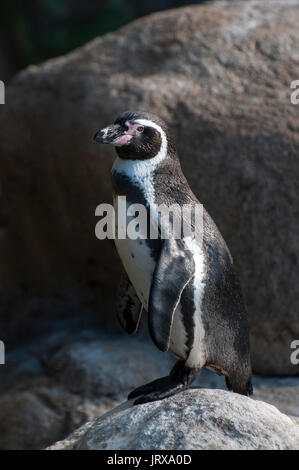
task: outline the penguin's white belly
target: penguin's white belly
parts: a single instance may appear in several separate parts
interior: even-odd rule
[[[148,303],[151,283],[156,261],[152,258],[150,249],[145,240],[141,239],[134,240],[128,239],[115,239],[115,244],[119,255],[130,280],[134,287],[139,299],[146,310],[148,309]]]
[[[180,303],[175,311],[171,330],[170,343],[170,347],[176,357],[187,361],[187,365],[194,366],[204,363],[203,344],[204,331],[201,316],[201,299],[203,291],[202,266],[202,253],[196,249],[191,248],[195,257],[196,270],[194,279],[190,281],[194,286],[194,303],[196,307],[194,322],[194,342],[189,352],[187,346],[187,334],[182,316]],[[149,294],[156,261],[152,256],[150,248],[145,239],[138,239],[134,240],[129,238],[123,239],[115,238],[115,244],[123,265],[139,299],[146,311],[148,310]],[[115,204],[116,218],[117,221],[117,204]]]
[[[150,290],[152,278],[155,266],[155,261],[151,255],[150,248],[146,245],[146,240],[116,239],[115,242],[117,250],[126,271],[145,310],[147,310]],[[170,347],[171,349],[178,358],[185,359],[187,355],[186,340],[186,334],[184,325],[182,319],[180,304],[176,310],[174,315],[172,329],[171,328]]]
[[[146,240],[141,238],[133,239],[130,238],[120,239],[116,235],[115,242],[116,247],[124,268],[135,290],[137,295],[143,306],[147,311],[151,283],[155,265],[155,260],[151,255],[151,251]],[[116,196],[114,194],[114,203],[116,226],[116,234],[118,231],[118,204]],[[126,221],[127,227],[132,218],[133,217],[127,216]],[[126,214],[130,204],[126,203]]]

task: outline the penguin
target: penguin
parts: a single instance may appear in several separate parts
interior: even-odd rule
[[[130,334],[136,334],[143,310],[147,312],[149,332],[154,343],[162,352],[172,350],[177,360],[168,376],[159,378],[132,391],[128,397],[136,405],[166,398],[188,388],[202,369],[207,368],[225,377],[227,388],[239,394],[252,395],[249,332],[247,313],[240,285],[233,266],[232,256],[219,230],[207,211],[203,207],[201,234],[195,230],[195,236],[183,238],[162,238],[160,230],[157,238],[146,237],[133,239],[128,237],[120,239],[116,234],[115,244],[123,266],[116,308],[118,320],[123,328]],[[95,142],[115,146],[117,156],[112,168],[113,201],[117,213],[119,196],[125,196],[127,205],[142,204],[149,214],[162,204],[179,208],[186,204],[193,206],[200,204],[190,188],[182,171],[173,136],[169,128],[161,118],[150,112],[126,111],[117,118],[114,124],[98,131],[94,137]]]

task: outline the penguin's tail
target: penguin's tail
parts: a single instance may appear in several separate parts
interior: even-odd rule
[[[240,378],[229,377],[225,377],[226,383],[228,389],[231,390],[236,393],[244,395],[249,396],[253,394],[253,389],[251,380],[251,376],[245,380],[240,380]]]

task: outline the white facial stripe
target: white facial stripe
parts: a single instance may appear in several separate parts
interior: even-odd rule
[[[157,124],[149,120],[143,119],[139,119],[134,122],[144,126],[155,128],[160,134],[161,138],[161,145],[158,153],[153,157],[148,159],[140,160],[130,160],[128,159],[124,160],[117,158],[113,166],[114,171],[126,174],[131,178],[138,179],[146,176],[151,174],[160,163],[166,158],[167,154],[167,138],[165,133],[163,129]]]
[[[144,126],[156,128],[154,129],[158,130],[162,135],[162,133],[165,134],[161,127],[157,124],[154,122],[150,120],[142,119],[138,119],[134,121],[134,122]]]
[[[135,122],[145,127],[151,127],[155,129],[160,133],[161,139],[161,145],[160,149],[158,153],[154,158],[155,158],[160,154],[167,155],[167,138],[165,133],[161,127],[159,125],[152,121],[144,119],[137,119],[139,120],[135,120]]]

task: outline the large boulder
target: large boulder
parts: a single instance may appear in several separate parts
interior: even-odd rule
[[[50,358],[46,368],[46,373],[54,379],[60,385],[69,391],[93,398],[106,396],[114,398],[125,398],[131,390],[154,379],[168,374],[173,365],[171,355],[165,355],[147,341],[132,341],[128,338],[122,338],[107,338],[97,341],[78,342],[60,349]]]
[[[94,340],[94,332],[86,330],[68,340],[67,331],[63,329],[60,334],[44,336],[34,341],[25,350],[21,348],[7,355],[7,364],[0,367],[0,449],[41,449],[65,437],[82,424],[98,417],[124,400],[132,389],[156,378],[167,374],[172,366],[170,357],[160,352],[148,341],[135,341],[125,337],[103,337],[99,340]]]
[[[0,108],[0,169],[2,189],[0,203],[1,240],[0,244],[2,293],[6,295],[8,308],[2,313],[11,320],[9,295],[52,295],[92,303],[96,312],[104,293],[112,298],[120,265],[112,244],[98,241],[94,234],[96,205],[112,200],[109,175],[114,152],[110,149],[93,144],[92,137],[95,131],[110,122],[125,109],[150,109],[165,118],[174,131],[184,171],[193,189],[217,223],[230,247],[244,288],[250,315],[253,366],[256,372],[270,375],[299,375],[299,366],[290,363],[290,342],[299,337],[297,286],[299,282],[298,259],[298,237],[299,121],[298,108],[290,102],[290,82],[298,78],[299,2],[292,0],[242,1],[215,2],[163,12],[140,19],[116,32],[97,39],[70,54],[27,69],[15,77],[7,89],[6,104]],[[26,317],[19,315],[21,325]]]
[[[86,424],[65,440],[51,447],[51,450],[73,449],[88,450],[188,450],[276,450],[299,449],[299,426],[287,416],[279,412],[274,406],[239,395],[219,390],[199,390],[193,389],[164,400],[134,407],[128,402],[123,404],[91,423]]]
[[[107,397],[101,397],[91,400],[87,397],[72,393],[59,386],[52,380],[46,377],[41,377],[27,382],[16,388],[1,395],[0,420],[0,450],[8,450],[41,449],[60,439],[62,439],[82,424],[100,416],[120,402]]]
[[[39,449],[50,445],[64,438],[82,424],[94,420],[125,400],[129,392],[136,387],[169,373],[175,359],[171,355],[160,352],[147,338],[115,337],[103,335],[99,341],[94,330],[83,330],[76,335],[65,328],[58,333],[41,336],[24,348],[20,348],[7,354],[7,364],[0,367],[0,449]],[[298,395],[299,391],[299,378],[272,378],[253,376],[254,397],[275,406],[283,413],[299,419]],[[226,389],[224,378],[204,369],[193,384],[206,389]]]

